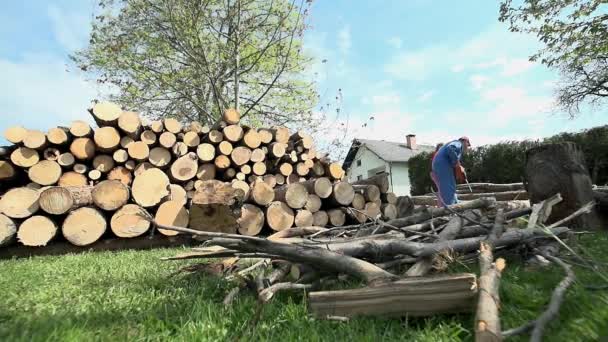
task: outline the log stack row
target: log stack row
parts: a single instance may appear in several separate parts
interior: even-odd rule
[[[126,111],[114,103],[101,102],[94,105],[89,111],[97,125],[93,127],[84,121],[74,121],[69,126],[52,128],[45,132],[10,126],[3,134],[12,145],[0,148],[0,188],[3,194],[0,200],[0,247],[16,240],[26,246],[43,246],[56,237],[62,237],[76,246],[88,246],[103,237],[133,238],[151,231],[150,216],[160,224],[253,235],[257,235],[266,227],[276,231],[296,226],[342,226],[345,222],[360,223],[379,217],[396,218],[396,197],[388,191],[388,182],[386,178],[353,185],[343,181],[344,171],[340,164],[331,162],[317,151],[311,136],[301,131],[294,132],[285,127],[257,128],[241,123],[239,112],[231,109],[226,110],[219,121],[209,127],[196,122],[185,123],[173,118],[148,122],[136,112]],[[192,198],[212,180],[223,182],[243,191],[243,201],[236,225],[210,227],[208,222],[201,222],[210,216],[192,202]],[[160,234],[173,235],[177,232],[159,229]]]

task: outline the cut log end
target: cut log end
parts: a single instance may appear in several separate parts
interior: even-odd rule
[[[143,172],[139,175],[135,177],[132,188],[132,195],[135,202],[139,205],[145,208],[153,207],[161,203],[169,194],[169,179],[166,174],[159,169],[153,168]]]
[[[44,186],[52,185],[57,183],[62,174],[61,166],[57,162],[46,160],[42,160],[30,168],[28,172],[28,176],[31,181]]]
[[[44,216],[37,215],[29,218],[21,223],[17,235],[18,240],[25,246],[45,246],[57,235],[58,229],[57,225],[50,219]]]
[[[294,213],[292,209],[283,202],[275,201],[269,205],[266,211],[266,217],[267,223],[270,228],[275,231],[280,231],[289,228],[293,225],[294,221]]]
[[[241,235],[254,236],[259,234],[264,226],[265,218],[263,211],[258,207],[254,205],[248,204],[244,204],[241,209],[241,215],[237,222],[239,226],[238,231]]]
[[[65,238],[74,245],[81,246],[89,245],[99,240],[106,230],[107,226],[106,220],[102,213],[96,209],[91,207],[83,207],[70,212],[70,213],[65,220],[62,227],[62,232]]]
[[[155,216],[155,220],[158,224],[165,225],[175,226],[180,227],[187,227],[189,220],[189,215],[188,211],[184,206],[184,204],[180,201],[175,201],[171,200],[161,204],[157,211]],[[158,230],[161,234],[169,236],[173,236],[178,234],[178,232],[159,228]]]
[[[105,180],[95,186],[92,191],[92,195],[93,201],[97,207],[107,211],[113,211],[118,209],[126,204],[130,197],[129,188],[121,182],[117,180]]]

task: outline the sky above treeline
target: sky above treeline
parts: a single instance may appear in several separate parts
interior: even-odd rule
[[[309,72],[317,82],[324,113],[338,125],[349,128],[345,139],[361,138],[403,141],[406,134],[415,133],[419,142],[434,143],[468,135],[474,145],[517,139],[545,137],[563,131],[574,131],[606,123],[606,109],[584,110],[579,117],[572,120],[566,115],[553,110],[553,87],[560,77],[556,72],[528,61],[528,56],[540,47],[534,37],[509,32],[506,25],[498,22],[498,2],[483,0],[457,1],[423,0],[391,1],[315,0],[309,19],[310,28],[305,37],[305,50],[316,60]],[[68,54],[76,49],[84,47],[88,40],[94,0],[27,0],[7,2],[0,13],[0,69],[3,80],[0,84],[0,131],[11,125],[19,124],[29,128],[43,129],[66,124],[75,119],[89,119],[86,111],[92,99],[103,95],[93,82],[89,82],[69,65]],[[334,110],[337,104],[341,110],[338,117]]]

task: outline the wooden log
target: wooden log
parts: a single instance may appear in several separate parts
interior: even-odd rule
[[[381,193],[387,193],[389,190],[389,185],[390,187],[389,180],[387,174],[381,174],[369,178],[357,181],[352,184],[359,185],[363,184],[368,185],[377,185]]]
[[[350,206],[355,209],[360,210],[364,210],[366,202],[366,201],[363,195],[359,193],[355,193],[353,200]]]
[[[73,167],[73,171],[80,174],[85,175],[86,175],[89,169],[87,165],[80,163],[76,163]]]
[[[373,185],[353,185],[353,188],[355,192],[362,194],[367,202],[374,202],[380,199],[380,192],[379,188],[375,185],[371,184]]]
[[[222,132],[225,139],[233,143],[236,143],[242,140],[244,135],[243,129],[241,126],[235,125],[229,125],[224,128]]]
[[[252,150],[251,158],[251,161],[255,163],[264,162],[266,158],[266,154],[263,149],[257,148]]]
[[[332,193],[333,189],[331,182],[328,178],[324,177],[320,177],[322,178],[311,179],[307,181],[302,183],[307,189],[309,193],[313,193],[323,199],[330,197],[331,193]]]
[[[261,144],[261,139],[260,135],[256,129],[251,128],[247,130],[243,136],[243,144],[247,147],[251,149],[255,149],[259,147]]]
[[[59,146],[64,146],[68,144],[70,140],[69,129],[70,128],[60,127],[50,128],[46,135],[47,137],[48,142],[54,145]]]
[[[134,171],[135,170],[137,165],[135,161],[133,160],[129,160],[125,163],[124,167],[130,171]]]
[[[349,206],[352,202],[354,198],[355,193],[352,185],[346,182],[341,181],[334,184],[331,195],[328,197],[329,201],[327,202],[334,205],[345,206]]]
[[[197,146],[197,154],[199,159],[203,162],[209,162],[214,160],[215,156],[216,149],[212,144],[206,143],[204,143]]]
[[[150,129],[154,132],[158,134],[162,133],[165,128],[163,122],[159,120],[155,120],[150,123]],[[171,133],[170,131],[169,133]]]
[[[81,160],[87,160],[91,159],[95,156],[95,152],[96,146],[92,139],[88,138],[77,138],[70,144],[70,152],[76,159]]]
[[[320,210],[314,213],[313,214],[313,225],[315,226],[324,227],[328,225],[329,221],[329,217],[326,211]]]
[[[250,160],[251,154],[251,150],[246,147],[241,146],[234,148],[231,154],[230,155],[232,162],[237,166],[241,166],[249,162]]]
[[[278,142],[274,142],[269,145],[268,149],[268,153],[271,157],[276,158],[280,158],[284,156],[286,152],[287,145],[283,143]]]
[[[198,157],[195,152],[191,152],[179,158],[171,165],[170,171],[170,175],[172,179],[179,182],[183,182],[188,181],[196,177],[198,169]]]
[[[190,123],[190,124],[183,128],[187,132],[193,132],[199,134],[197,135],[203,134],[207,134],[210,130],[208,126],[204,126],[200,123],[195,121],[191,122]]]
[[[279,170],[280,174],[281,174],[286,177],[290,176],[293,172],[293,166],[289,163],[282,163],[281,165],[280,163]]]
[[[303,177],[303,176],[307,176],[309,172],[309,169],[304,163],[300,162],[296,164],[296,174]]]
[[[297,174],[293,174],[293,173],[289,175],[286,180],[286,184],[291,184],[298,183],[302,180],[300,178]]]
[[[19,146],[16,145],[12,145],[8,146],[0,146],[0,158],[5,159],[9,158],[11,153]]]
[[[148,162],[144,162],[137,164],[134,168],[133,173],[136,178],[138,176],[145,171],[156,167],[150,163]]]
[[[273,139],[273,135],[271,131],[268,129],[262,128],[258,130],[259,136],[260,134],[260,139],[262,144],[269,144],[271,143]]]
[[[214,162],[216,169],[221,170],[225,170],[229,167],[231,163],[229,157],[228,157],[224,155],[219,155],[215,157]]]
[[[54,215],[62,215],[68,212],[68,211],[93,204],[93,198],[92,193],[93,187],[84,185],[86,186],[72,186],[64,187],[60,186],[56,187],[50,187],[40,192],[39,203],[40,209],[49,214]]]
[[[101,151],[106,153],[111,152],[119,148],[121,138],[120,134],[116,128],[107,126],[105,127],[97,128],[94,132],[94,141],[97,146],[97,149]]]
[[[37,212],[39,208],[39,195],[38,191],[27,187],[20,187],[8,190],[0,199],[0,212],[11,218],[20,219],[29,217]]]
[[[261,206],[266,206],[273,202],[275,198],[275,193],[272,187],[267,184],[268,183],[258,181],[253,183],[251,189],[251,193],[249,199],[254,203]]]
[[[309,194],[305,205],[304,208],[312,213],[314,213],[320,210],[322,203],[321,198],[315,194]]]
[[[93,169],[88,172],[87,175],[88,178],[93,181],[97,181],[101,179],[102,175],[102,174],[99,170]]]
[[[313,175],[317,177],[321,177],[325,175],[325,168],[322,163],[318,162],[320,161],[315,161],[311,169]]]
[[[299,209],[301,210],[297,210],[294,220],[294,223],[296,227],[305,227],[312,226],[314,222],[314,218],[312,213],[308,210],[304,209]]]
[[[151,224],[145,217],[145,210],[136,204],[126,204],[112,215],[110,222],[110,227],[112,231],[117,237],[124,238],[132,238],[140,236],[149,230]]]
[[[92,207],[83,207],[75,210],[71,211],[64,221],[62,227],[62,234],[69,242],[77,246],[84,246],[89,245],[99,240],[106,230],[107,226],[106,219],[100,211]]]
[[[364,211],[367,217],[376,218],[381,215],[381,205],[375,202],[366,202],[363,212]]]
[[[270,131],[272,132],[275,143],[276,142],[287,144],[289,140],[290,136],[290,132],[288,128],[287,127],[275,126]]]
[[[240,119],[240,114],[236,109],[230,108],[225,110],[224,111],[222,115],[222,121],[223,121],[230,125],[235,125],[239,123]]]
[[[21,126],[12,126],[7,128],[4,132],[4,136],[6,140],[13,144],[21,144],[26,137],[27,135],[28,130]]]
[[[262,177],[263,182],[264,182],[272,188],[274,188],[277,184],[276,176],[271,174],[267,174]]]
[[[57,162],[47,160],[43,160],[32,166],[28,171],[28,176],[31,181],[40,185],[45,186],[56,184],[61,176],[62,172],[61,168]]]
[[[393,204],[387,203],[385,203],[381,205],[382,218],[386,220],[390,220],[398,218],[397,217],[397,207]]]
[[[217,154],[221,154],[227,156],[228,156],[231,154],[233,150],[233,146],[230,142],[226,141],[222,141],[217,145],[216,152]]]
[[[160,145],[161,146],[165,148],[170,149],[174,146],[177,141],[177,137],[173,133],[169,132],[164,132],[159,136],[158,140]]]
[[[211,163],[204,163],[199,165],[198,170],[196,176],[197,179],[205,181],[206,180],[214,179],[216,175],[216,169],[215,164]]]
[[[23,144],[25,147],[37,150],[41,150],[45,149],[48,143],[46,136],[43,132],[36,130],[28,130],[26,135],[23,140]]]
[[[170,189],[169,200],[180,202],[181,202],[185,205],[188,203],[188,199],[186,190],[181,186],[177,184],[170,184]]]
[[[155,221],[160,224],[182,227],[187,227],[189,220],[189,214],[183,203],[180,201],[166,201],[160,205],[156,213],[155,217]],[[162,234],[168,236],[174,236],[178,234],[177,232],[159,228],[158,231]]]
[[[129,158],[128,152],[126,150],[122,149],[118,149],[113,153],[112,158],[115,162],[119,164],[123,164],[127,162]]]
[[[5,182],[11,180],[15,178],[17,174],[17,171],[13,165],[13,164],[8,161],[2,160],[0,160],[0,181]]]
[[[343,226],[345,223],[346,218],[345,213],[341,208],[334,208],[336,209],[331,209],[327,211],[328,219],[328,223],[333,226],[337,227],[338,226]]]
[[[244,194],[243,199],[247,199],[249,198],[251,189],[248,183],[242,180],[240,180],[236,179],[231,182],[231,186],[236,189],[240,189],[242,190]]]
[[[286,182],[285,176],[281,174],[275,174],[275,177],[276,185],[284,185]]]
[[[163,147],[155,147],[150,151],[148,159],[151,164],[156,167],[163,169],[167,167],[171,163],[172,157],[171,152],[167,149]]]
[[[117,166],[110,171],[107,176],[108,181],[109,180],[114,180],[118,181],[127,186],[128,186],[132,183],[133,177],[132,173],[126,167],[122,166]]]
[[[88,182],[87,177],[83,175],[73,171],[69,171],[62,174],[58,182],[58,186],[62,187],[77,186],[84,186],[88,184]]]
[[[130,197],[129,188],[121,182],[116,180],[106,180],[96,184],[92,191],[92,198],[95,205],[102,210],[110,211],[114,211],[125,205],[128,201]]]
[[[49,147],[45,149],[42,154],[44,159],[46,160],[53,161],[57,161],[58,158],[61,153],[59,150],[59,149],[53,147]]]
[[[206,140],[210,143],[215,145],[220,144],[223,140],[224,142],[224,137],[223,133],[219,131],[214,129],[209,132]]]
[[[73,166],[75,162],[75,158],[74,157],[70,152],[65,152],[67,153],[63,153],[58,157],[57,162],[62,168],[68,169],[72,169]]]
[[[392,192],[389,192],[381,194],[381,200],[383,203],[387,203],[395,205],[397,204],[397,196]]]
[[[499,258],[494,262],[492,248],[483,242],[481,242],[479,251],[480,275],[478,283],[479,289],[479,297],[477,305],[476,321],[475,326],[475,341],[502,341],[502,337],[499,313],[500,304],[499,289],[499,285],[502,272],[505,267],[505,259]]]
[[[181,142],[176,142],[173,146],[171,151],[175,157],[181,157],[187,154],[188,152],[188,147],[185,143]]]
[[[505,192],[508,191],[518,191],[525,190],[523,183],[498,184],[490,183],[470,183],[468,184],[458,184],[457,189],[458,193],[470,193],[471,188],[473,193]]]
[[[45,246],[57,235],[58,229],[57,225],[50,219],[44,216],[36,215],[27,219],[20,224],[17,234],[17,238],[24,246]]]
[[[248,164],[246,164],[240,167],[240,171],[244,176],[246,175],[250,175],[252,171],[252,167]]]
[[[242,203],[244,199],[245,195],[241,189],[234,188],[231,184],[215,180],[204,181],[203,186],[195,193],[192,199],[192,205],[190,209],[190,216],[189,227],[196,230],[212,232],[236,233],[238,226],[237,220],[240,215],[231,208],[238,203]]]
[[[584,161],[584,156],[580,148],[573,143],[561,143],[557,144],[547,144],[528,150],[526,154],[525,175],[527,182],[527,188],[532,204],[540,202],[558,193],[562,195],[563,201],[553,207],[552,213],[547,222],[552,223],[564,218],[578,210],[582,204],[587,203],[593,200],[592,182]],[[578,229],[595,229],[601,227],[596,211],[592,209],[590,213],[579,216],[572,224]]]
[[[325,170],[325,174],[333,180],[341,180],[344,176],[345,173],[340,163],[331,163],[327,165]]]
[[[40,156],[36,150],[25,147],[19,147],[12,152],[10,158],[12,163],[17,166],[23,168],[27,168],[31,167],[36,164],[40,161]]]
[[[155,168],[147,170],[136,176],[132,186],[132,192],[133,200],[139,205],[145,208],[148,208],[156,206],[162,202],[169,194],[169,179],[166,174],[159,169]]]
[[[262,176],[266,174],[267,170],[266,164],[263,162],[257,162],[253,164],[252,169],[253,173],[258,176]]]
[[[182,125],[177,119],[173,118],[167,118],[163,120],[164,129],[174,134],[177,134],[181,132],[183,127]]]
[[[112,169],[114,168],[114,160],[112,156],[106,155],[97,155],[93,160],[92,164],[94,169],[98,170],[103,173],[107,173]]]
[[[275,201],[270,204],[266,210],[266,220],[268,225],[271,229],[275,231],[279,231],[290,228],[294,223],[294,212],[288,205],[283,202]]]
[[[123,111],[120,106],[111,102],[103,101],[105,102],[98,102],[89,110],[95,121],[99,126],[116,126],[119,118]]]
[[[200,139],[199,135],[195,132],[189,131],[184,134],[183,142],[190,148],[196,148],[200,143]]]
[[[81,138],[88,137],[92,136],[93,132],[92,128],[90,126],[87,122],[79,120],[77,120],[72,122],[70,126],[69,131],[72,136],[76,138]]]
[[[350,317],[363,316],[400,316],[404,317],[429,316],[450,313],[472,312],[477,295],[475,274],[450,274],[431,277],[406,278],[373,286],[355,289],[332,291],[313,292],[309,293],[309,309],[316,317],[323,318],[330,316]]]
[[[9,246],[16,238],[17,231],[17,227],[15,223],[12,219],[5,215],[0,213],[0,247]]]
[[[123,136],[122,138],[121,136],[120,144],[121,148],[126,149],[128,149],[129,145],[135,142],[136,141],[132,138],[128,136]]]
[[[294,183],[283,186],[274,189],[275,196],[275,200],[278,201],[284,202],[291,208],[296,209],[300,209],[304,207],[308,198],[308,192],[305,186],[298,183]]]
[[[238,232],[242,235],[251,236],[255,236],[259,234],[264,226],[265,220],[264,212],[258,207],[254,205],[246,203],[241,208],[241,215],[237,221],[238,225]]]
[[[137,139],[141,133],[142,129],[142,125],[140,117],[137,112],[127,111],[123,111],[119,116],[117,121],[117,125],[120,130],[133,139]]]

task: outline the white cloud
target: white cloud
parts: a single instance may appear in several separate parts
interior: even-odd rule
[[[455,64],[457,65],[453,65],[450,70],[455,73],[459,73],[465,70],[465,66],[461,64]]]
[[[385,67],[385,71],[393,77],[404,80],[420,81],[426,79],[432,74],[440,71],[440,67],[445,64],[445,57],[448,51],[445,46],[433,46],[410,52],[405,52],[395,55]]]
[[[418,98],[418,102],[426,102],[429,100],[434,96],[435,92],[434,90],[430,90],[421,94]]]
[[[403,43],[401,38],[397,36],[393,36],[388,39],[387,42],[390,46],[396,49],[400,49],[401,48]]]
[[[477,90],[481,89],[488,80],[489,82],[489,78],[485,76],[476,74],[471,76],[470,77],[469,79],[474,89]]]
[[[489,69],[497,67],[501,69],[500,74],[505,77],[510,77],[518,75],[524,73],[536,65],[531,62],[526,58],[513,58],[499,57],[490,62],[484,62],[476,64],[475,67],[478,69]]]
[[[350,49],[352,44],[351,39],[351,37],[350,26],[346,25],[338,32],[338,41],[337,43],[339,48],[342,53],[347,54]]]
[[[49,5],[47,11],[55,38],[66,50],[71,51],[81,48],[86,44],[90,29],[90,17],[86,11],[71,11],[64,9],[62,9],[54,5]]]
[[[384,95],[376,95],[372,96],[371,103],[375,106],[395,105],[399,104],[401,100],[399,95],[395,94],[388,94]]]
[[[547,96],[530,95],[524,88],[505,85],[486,90],[481,92],[481,103],[489,104],[492,108],[486,114],[488,118],[492,118],[491,125],[504,125],[511,122],[524,119],[535,120],[535,116],[549,113],[553,104],[553,99]],[[521,124],[526,124],[522,121]]]

